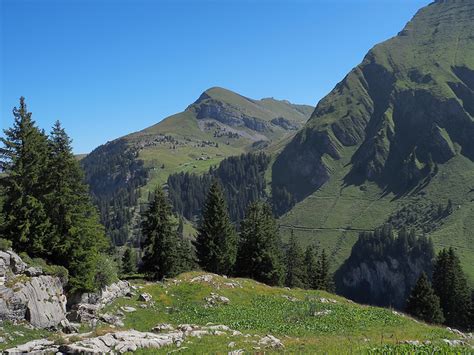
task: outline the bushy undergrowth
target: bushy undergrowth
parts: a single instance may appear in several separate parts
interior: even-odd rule
[[[0,238],[0,251],[6,251],[12,248],[12,242],[9,240],[2,238]]]

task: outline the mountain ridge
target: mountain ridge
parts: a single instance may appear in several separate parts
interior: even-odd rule
[[[384,223],[406,203],[414,204],[416,199],[445,205],[450,198],[456,206],[454,213],[430,231],[436,247],[455,246],[461,251],[463,263],[468,265],[474,254],[470,241],[468,216],[472,216],[472,205],[468,190],[474,181],[474,146],[471,139],[474,135],[474,59],[474,3],[464,0],[436,1],[421,9],[398,35],[373,47],[359,64],[325,97],[320,101],[308,122],[278,155],[272,168],[273,200],[287,200],[287,205],[280,208],[281,220],[283,225],[302,225],[313,228],[335,228],[331,235],[322,233],[313,235],[300,233],[301,240],[323,243],[331,249],[338,261],[347,257],[356,236],[349,228],[372,229]],[[469,277],[474,281],[474,270],[469,265]],[[348,206],[361,209],[355,214]],[[347,232],[335,232],[343,227]],[[315,217],[319,213],[326,217]]]

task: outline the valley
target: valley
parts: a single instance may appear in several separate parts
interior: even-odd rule
[[[73,141],[59,120],[52,124],[30,111],[24,96],[13,109],[13,121],[0,137],[0,352],[10,354],[135,353],[139,354],[254,353],[468,354],[474,350],[474,37],[474,2],[470,0],[436,0],[418,10],[398,34],[376,45],[314,106],[272,98],[253,99],[217,85],[204,91],[182,111],[167,117],[155,117],[156,124],[103,143],[87,154],[75,154]],[[203,49],[224,43],[195,40],[184,58],[173,57],[164,67],[176,68],[159,80],[175,79],[192,67],[185,84],[210,83],[199,57]],[[243,53],[228,52],[213,65],[230,65],[223,69],[230,77],[211,83],[231,83],[244,74],[234,62]],[[300,58],[312,46],[323,48],[315,37],[314,43],[300,43],[299,63],[324,77],[327,69]],[[152,95],[164,108],[178,103],[164,94],[161,82]],[[255,85],[259,83],[258,56],[244,61]],[[143,52],[156,45],[162,58],[162,32],[143,48]],[[280,52],[267,66],[282,69],[285,53]],[[286,69],[295,79],[301,73],[294,63]],[[123,117],[110,116],[103,119],[110,126]],[[305,82],[305,92],[313,94],[308,85],[319,87],[320,82]],[[138,75],[139,68],[124,63],[124,67]],[[274,74],[280,86],[289,80]],[[121,120],[125,131],[137,129]],[[138,114],[127,119],[139,122],[143,111]],[[162,69],[160,65],[146,71],[147,75]],[[182,36],[173,23],[173,36]],[[65,114],[59,104],[55,115]],[[271,44],[267,37],[259,48]],[[95,125],[87,134],[95,134]]]

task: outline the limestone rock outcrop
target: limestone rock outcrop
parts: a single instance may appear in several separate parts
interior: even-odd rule
[[[23,261],[19,255],[10,250],[8,252],[0,251],[0,321],[7,320],[14,322],[26,320],[36,327],[41,328],[54,328],[59,326],[61,322],[66,321],[66,297],[63,290],[63,286],[59,278],[51,275],[45,275],[41,269],[37,267],[30,267]]]
[[[68,318],[72,321],[93,324],[99,318],[99,311],[107,305],[111,303],[116,299],[120,297],[131,296],[134,292],[134,288],[126,281],[120,280],[108,286],[107,286],[99,292],[95,293],[86,293],[74,296],[70,301],[71,312],[69,313]]]

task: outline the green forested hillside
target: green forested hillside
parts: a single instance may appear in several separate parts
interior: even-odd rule
[[[436,1],[419,11],[397,36],[376,46],[367,54],[362,63],[353,69],[317,106],[310,120],[277,157],[272,168],[273,199],[277,201],[287,201],[286,205],[280,205],[282,230],[286,234],[292,227],[300,239],[307,243],[315,241],[331,249],[336,265],[347,257],[359,231],[372,229],[409,210],[412,215],[414,225],[420,232],[427,232],[433,239],[435,247],[454,246],[457,250],[472,283],[474,280],[474,252],[472,226],[474,219],[472,188],[474,184],[474,146],[472,138],[474,134],[474,2],[462,0]],[[431,205],[445,206],[451,199],[452,213],[432,221],[425,220]]]
[[[164,119],[156,125],[118,139],[97,148],[81,161],[86,173],[87,180],[99,207],[108,234],[116,245],[122,245],[131,237],[137,234],[139,203],[146,201],[149,193],[156,185],[165,183],[169,175],[175,173],[189,173],[202,174],[209,171],[210,166],[217,166],[224,158],[261,150],[275,145],[293,135],[304,124],[311,114],[313,107],[304,105],[297,105],[271,98],[256,100],[247,98],[225,89],[215,87],[206,91],[184,111]]]
[[[268,167],[270,158],[265,153],[261,152],[257,154],[253,153],[243,154],[239,156],[226,158],[220,163],[218,167],[202,175],[190,173],[178,173],[170,175],[167,181],[169,197],[173,205],[176,212],[180,215],[191,221],[197,220],[201,215],[201,208],[204,204],[206,195],[213,180],[215,179],[219,180],[224,189],[228,205],[230,217],[234,222],[238,222],[243,219],[246,210],[249,204],[257,200],[267,198],[265,174]]]

